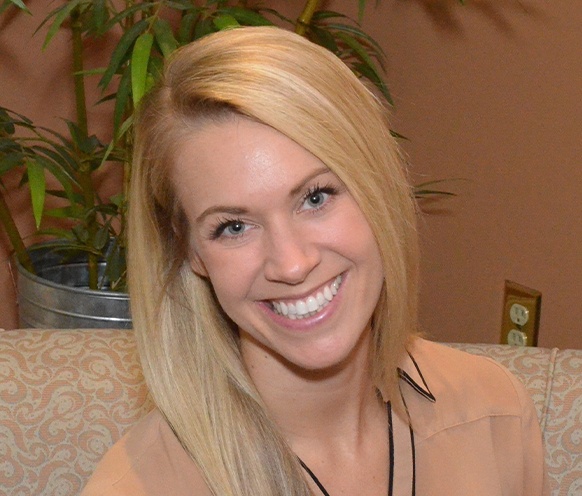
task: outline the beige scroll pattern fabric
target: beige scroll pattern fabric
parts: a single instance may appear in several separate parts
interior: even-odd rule
[[[0,496],[73,496],[78,494],[104,453],[140,418],[152,408],[137,359],[133,332],[118,330],[0,330]],[[545,438],[547,463],[554,496],[582,496],[582,350],[555,350],[488,345],[459,344],[453,346],[475,354],[491,357],[507,367],[525,384],[534,401]]]
[[[558,352],[556,356],[551,393],[551,398],[544,435],[546,444],[550,449],[547,461],[551,475],[555,475],[555,479],[560,488],[556,495],[582,495],[582,350],[564,350]]]
[[[533,398],[543,432],[546,451],[546,459],[553,496],[575,496],[582,495],[582,350],[566,350],[531,348],[517,348],[499,345],[483,345],[457,344],[452,346],[474,354],[491,357],[508,368],[523,382]]]
[[[152,407],[137,359],[133,331],[89,330],[15,330],[0,332],[0,495],[19,496],[35,495],[60,496],[77,495],[103,455],[123,433]]]

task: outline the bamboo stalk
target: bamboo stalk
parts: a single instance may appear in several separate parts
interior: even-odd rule
[[[301,36],[305,36],[306,30],[310,24],[313,16],[319,5],[320,0],[308,0],[306,3],[302,12],[298,18],[295,25],[295,32]]]
[[[71,14],[71,20],[73,59],[74,83],[76,106],[77,124],[84,137],[88,137],[88,122],[86,102],[86,95],[83,71],[84,70],[83,55],[82,24],[80,20],[80,8],[76,7]],[[89,211],[95,206],[95,193],[90,168],[81,161],[79,181],[81,185],[85,207]],[[94,290],[98,289],[98,256],[92,253],[88,253],[88,274],[89,288]],[[89,238],[88,242],[92,245],[96,235],[97,230],[95,224],[95,215],[93,212],[86,220],[87,229],[89,234]],[[78,156],[82,154],[77,150]]]
[[[73,67],[74,85],[76,108],[77,124],[84,135],[88,135],[88,123],[86,103],[86,96],[83,71],[83,51],[82,28],[82,24],[80,20],[80,9],[77,7],[71,14],[72,43],[73,47]]]
[[[34,266],[27,250],[20,235],[17,227],[4,198],[0,190],[0,221],[3,225],[14,250],[17,258],[19,262],[25,269],[34,274],[36,274]]]

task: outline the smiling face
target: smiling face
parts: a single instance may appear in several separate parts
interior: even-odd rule
[[[210,280],[221,306],[239,328],[241,348],[247,365],[266,353],[281,363],[309,370],[319,370],[343,363],[356,348],[369,349],[358,344],[369,339],[369,322],[379,297],[383,281],[382,265],[377,244],[366,220],[344,185],[321,161],[287,137],[267,126],[238,116],[226,120],[205,124],[191,134],[179,147],[172,175],[176,190],[190,227],[191,263],[194,271]]]

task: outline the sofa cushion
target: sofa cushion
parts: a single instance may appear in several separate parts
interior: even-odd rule
[[[101,457],[122,434],[152,407],[143,379],[137,357],[133,332],[124,330],[15,330],[0,332],[0,493],[20,496],[45,494],[78,495]]]
[[[555,492],[556,495],[582,495],[582,350],[559,350],[556,355],[552,377],[551,396],[544,433],[547,452],[546,460],[549,472],[555,483],[554,488],[559,488],[559,492]]]
[[[533,400],[543,432],[545,426],[551,383],[550,379],[553,369],[556,351],[551,349],[528,347],[514,347],[506,345],[488,344],[449,344],[451,346],[473,354],[492,358],[506,367],[525,385]]]
[[[546,461],[553,496],[569,496],[582,494],[582,350],[563,350],[488,344],[453,344],[452,346],[468,352],[492,358],[504,365],[525,384],[532,397],[537,410],[544,438]]]

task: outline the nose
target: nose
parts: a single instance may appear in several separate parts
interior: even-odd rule
[[[305,280],[308,275],[320,262],[320,252],[316,244],[300,230],[287,225],[279,229],[271,229],[267,237],[266,250],[264,269],[265,278],[272,282],[280,282],[293,285],[299,284]]]

